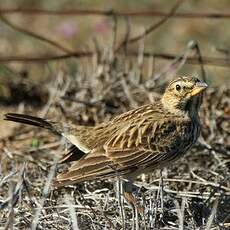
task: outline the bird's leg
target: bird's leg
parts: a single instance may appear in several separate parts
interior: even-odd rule
[[[144,213],[144,208],[140,205],[140,203],[139,205],[137,200],[133,194],[133,190],[138,188],[136,187],[138,186],[134,186],[131,180],[126,180],[128,181],[123,181],[123,194],[126,200],[131,206],[135,211],[136,209],[137,213]]]
[[[133,194],[133,185],[132,181],[128,180],[127,181],[123,181],[122,185],[123,189],[123,195],[125,198],[128,204],[131,206],[132,210],[133,221],[132,224],[132,229],[139,229],[138,216],[138,206],[137,201]]]

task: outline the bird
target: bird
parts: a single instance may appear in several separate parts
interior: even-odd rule
[[[199,116],[199,110],[202,103],[203,94],[208,85],[204,82],[195,77],[181,76],[171,81],[166,88],[160,100],[155,102],[144,105],[116,116],[110,120],[94,126],[82,126],[75,124],[67,125],[63,126],[60,122],[53,122],[45,119],[24,114],[10,113],[5,114],[5,120],[27,124],[47,129],[54,133],[67,139],[71,144],[69,151],[60,159],[59,163],[63,163],[72,162],[71,166],[57,176],[54,182],[55,187],[59,187],[97,179],[110,178],[114,178],[118,175],[129,180],[133,180],[139,175],[143,173],[149,173],[158,168],[166,167],[186,153],[197,140],[200,134],[201,128],[201,124]]]

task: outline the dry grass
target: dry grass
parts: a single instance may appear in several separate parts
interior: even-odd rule
[[[198,143],[180,160],[162,172],[163,185],[159,169],[150,174],[139,177],[136,183],[139,188],[136,195],[144,208],[144,214],[139,214],[118,195],[112,181],[97,181],[70,186],[57,190],[52,190],[52,177],[64,167],[55,164],[58,158],[68,145],[65,140],[61,140],[45,131],[35,128],[18,125],[0,141],[0,228],[11,229],[142,229],[227,229],[230,225],[230,172],[229,149],[230,145],[229,132],[229,105],[230,89],[225,87],[215,89],[210,86],[205,96],[201,113],[203,128],[202,135]],[[124,56],[114,57],[109,49],[104,56],[88,58],[78,62],[78,68],[67,71],[52,72],[52,81],[46,84],[46,96],[43,95],[44,85],[37,86],[42,88],[41,97],[45,102],[42,107],[35,107],[33,103],[26,106],[21,105],[12,110],[46,117],[64,123],[71,121],[86,125],[93,125],[103,120],[107,120],[114,115],[157,99],[167,81],[174,77],[178,69],[174,66],[168,66],[163,74],[154,73],[154,65],[148,59],[147,74],[143,75],[143,62],[140,55],[137,60],[131,60]],[[180,66],[180,61],[176,66]]]

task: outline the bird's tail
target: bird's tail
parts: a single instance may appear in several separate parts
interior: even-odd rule
[[[4,120],[6,120],[21,123],[26,124],[43,128],[47,129],[51,131],[56,134],[60,135],[61,134],[59,129],[58,128],[55,124],[48,121],[42,118],[37,117],[24,114],[11,113],[7,113],[6,115],[5,113]]]

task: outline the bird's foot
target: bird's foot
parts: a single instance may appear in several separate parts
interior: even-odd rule
[[[136,209],[139,214],[144,214],[144,208],[138,201],[133,194],[134,193],[128,192],[124,192],[123,194],[126,200],[132,207]]]

